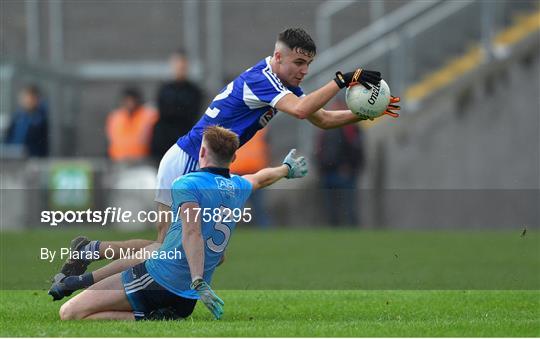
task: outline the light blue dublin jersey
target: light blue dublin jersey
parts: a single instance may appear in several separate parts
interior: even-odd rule
[[[236,223],[245,216],[244,206],[252,190],[252,186],[250,182],[239,176],[233,175],[229,177],[227,171],[223,169],[205,168],[185,175],[175,180],[172,186],[173,210],[175,214],[175,219],[171,225],[163,243],[158,252],[158,259],[150,259],[146,261],[145,265],[148,272],[158,283],[171,292],[184,298],[197,299],[198,297],[195,291],[189,288],[192,280],[189,265],[182,244],[182,222],[179,210],[182,205],[187,202],[197,202],[201,210],[198,218],[201,222],[201,231],[204,244],[204,270],[203,279],[210,284],[213,273],[225,250]],[[185,216],[194,220],[196,211]],[[176,257],[173,253],[181,252],[181,258]]]
[[[217,125],[233,130],[239,137],[241,146],[251,139],[256,132],[266,126],[276,113],[275,105],[286,94],[292,93],[299,97],[304,94],[300,87],[285,87],[272,71],[269,63],[271,58],[269,56],[244,72],[224,88],[214,99],[203,116],[193,128],[185,135],[178,139],[177,144],[194,159],[197,159],[202,139],[202,135],[205,128],[210,125]]]

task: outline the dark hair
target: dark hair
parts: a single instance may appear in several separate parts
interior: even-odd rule
[[[314,56],[316,53],[316,45],[311,37],[306,31],[301,28],[289,28],[278,34],[277,41],[282,42],[292,50],[299,49],[304,52],[310,56]]]
[[[26,92],[35,97],[39,97],[41,96],[41,92],[38,86],[34,84],[27,84],[21,89],[25,92]]]
[[[213,160],[221,164],[230,163],[236,151],[239,147],[239,139],[236,133],[226,128],[214,125],[206,127],[203,133],[203,137],[213,156]]]
[[[143,101],[143,95],[139,88],[131,86],[130,87],[126,87],[122,92],[122,98],[132,98],[139,103],[142,103]]]
[[[178,48],[171,54],[178,57],[186,58],[187,60],[187,51],[183,48]]]

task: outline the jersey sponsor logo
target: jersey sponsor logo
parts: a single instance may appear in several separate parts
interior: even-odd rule
[[[265,127],[269,122],[275,115],[278,112],[273,108],[271,108],[263,114],[260,118],[259,121],[259,125],[263,127]]]
[[[232,198],[234,195],[235,188],[233,184],[229,179],[221,177],[216,177],[215,180],[219,190],[226,195]]]

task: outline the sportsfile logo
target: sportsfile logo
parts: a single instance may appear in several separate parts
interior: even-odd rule
[[[124,223],[142,223],[175,222],[181,220],[181,208],[178,208],[177,213],[170,211],[138,211],[136,214],[129,210],[125,210],[119,207],[108,207],[104,210],[95,210],[75,211],[71,210],[65,211],[42,211],[40,217],[40,222],[55,227],[63,223],[70,224],[98,224],[102,226],[113,223],[115,224]],[[191,220],[200,220],[205,223],[216,222],[234,223],[241,222],[250,223],[252,220],[251,208],[193,208],[183,212],[188,222]],[[222,186],[223,191],[229,192],[227,186]]]
[[[172,211],[138,211],[136,214],[131,211],[122,209],[121,207],[108,207],[104,210],[93,210],[89,209],[82,211],[77,211],[69,210],[65,211],[51,210],[41,212],[40,222],[48,224],[51,226],[57,226],[63,223],[71,223],[85,224],[83,223],[98,224],[104,226],[110,223],[152,223],[173,220],[174,214]]]

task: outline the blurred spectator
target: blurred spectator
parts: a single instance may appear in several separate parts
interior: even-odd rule
[[[35,85],[28,85],[21,90],[18,97],[19,107],[13,115],[12,119],[6,134],[5,143],[9,145],[17,145],[21,146],[26,154],[33,157],[43,157],[47,156],[49,152],[48,145],[48,114],[46,105],[42,100],[39,88]]]
[[[363,145],[363,135],[358,125],[352,124],[338,129],[334,129],[321,132],[318,139],[316,154],[318,167],[321,178],[321,186],[325,200],[325,205],[328,221],[331,226],[350,225],[357,225],[359,218],[359,207],[357,203],[357,180],[365,164],[365,159]]]
[[[144,100],[139,89],[130,87],[125,89],[122,94],[121,107],[110,113],[106,123],[106,131],[109,143],[108,153],[110,158],[115,161],[137,161],[142,160],[150,155],[150,145],[153,128],[158,118],[158,113],[153,109],[143,105]]]
[[[187,56],[183,50],[178,50],[171,56],[170,61],[171,66],[174,76],[173,80],[162,85],[158,91],[157,100],[159,115],[159,120],[155,126],[151,146],[151,154],[155,161],[159,162],[165,153],[177,140],[181,136],[187,133],[197,121],[200,113],[203,97],[203,93],[199,87],[194,83],[187,79],[189,66]]]
[[[262,129],[257,132],[253,138],[239,149],[236,153],[236,157],[230,167],[231,173],[242,175],[251,174],[269,166],[270,161],[269,156],[269,148],[266,139],[266,133],[267,129]],[[266,209],[265,198],[265,190],[256,190],[251,195],[249,199],[251,203],[253,219],[252,223],[265,228],[271,225],[270,219]]]

